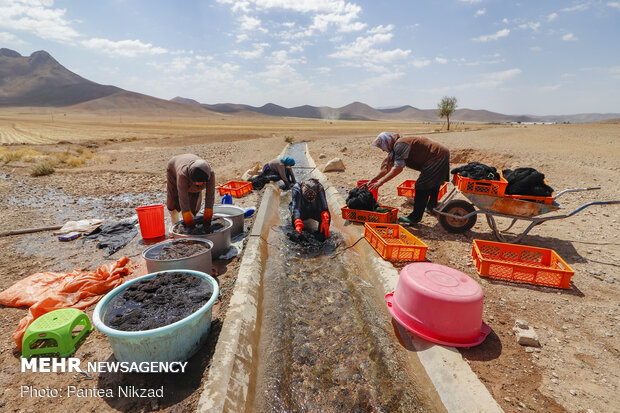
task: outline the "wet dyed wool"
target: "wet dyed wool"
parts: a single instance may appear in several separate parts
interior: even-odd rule
[[[463,177],[479,180],[500,180],[500,175],[495,167],[491,167],[481,163],[477,162],[470,162],[469,164],[456,168],[451,171],[452,174],[458,174]]]
[[[346,199],[347,207],[351,209],[371,211],[375,211],[378,205],[371,192],[365,188],[355,188],[350,190]]]
[[[256,190],[259,190],[263,188],[270,180],[266,175],[262,174],[261,174],[249,179],[252,184],[252,188]]]
[[[527,168],[518,168],[514,170],[506,169],[502,171],[504,177],[508,182],[505,192],[506,194],[545,197],[551,196],[553,192],[553,188],[552,188],[544,182],[545,175],[533,168],[525,167]]]

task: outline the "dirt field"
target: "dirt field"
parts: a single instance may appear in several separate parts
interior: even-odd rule
[[[498,168],[533,167],[543,172],[556,192],[566,188],[601,186],[602,190],[567,194],[560,201],[567,212],[593,200],[620,199],[616,183],[620,177],[620,124],[519,126],[459,125],[453,133],[435,133],[439,125],[285,119],[277,120],[122,119],[52,114],[27,112],[0,113],[1,157],[18,150],[30,149],[0,165],[0,199],[5,210],[0,219],[0,231],[59,224],[78,218],[120,219],[133,215],[135,206],[165,201],[165,162],[175,154],[193,152],[203,157],[214,167],[218,184],[240,178],[246,169],[274,158],[283,149],[286,137],[308,141],[311,154],[320,167],[335,156],[344,159],[346,172],[326,174],[343,195],[360,179],[368,179],[378,171],[383,153],[370,145],[371,138],[383,130],[422,134],[443,143],[451,149],[452,167],[476,160]],[[470,258],[473,239],[493,240],[491,232],[483,218],[465,235],[451,235],[441,228],[434,217],[425,216],[420,227],[410,229],[429,246],[428,260],[462,270],[480,283],[485,293],[484,321],[494,330],[482,345],[461,353],[505,411],[586,412],[616,411],[620,405],[619,354],[618,268],[620,264],[619,206],[593,206],[570,218],[546,223],[536,228],[521,243],[556,250],[575,271],[570,289],[565,290],[496,281],[478,276]],[[132,375],[128,378],[101,375],[78,385],[104,387],[111,383],[144,384],[148,379],[169,386],[175,394],[157,402],[113,399],[63,400],[20,398],[20,385],[77,384],[80,379],[69,374],[31,375],[19,373],[19,355],[10,336],[25,309],[0,308],[0,362],[2,366],[0,405],[7,411],[192,411],[197,400],[231,290],[227,290],[214,314],[213,341],[192,360],[195,367],[182,381]],[[91,244],[61,243],[49,232],[0,238],[0,290],[37,271],[69,271],[75,268],[93,268],[125,254],[137,262],[143,246],[137,236],[130,245],[109,258]],[[412,209],[396,192],[396,186],[406,179],[415,179],[418,173],[407,170],[379,190],[381,204],[399,207],[403,215]],[[75,356],[100,361],[113,355],[104,335],[94,331],[79,349]],[[518,345],[511,329],[516,319],[524,320],[537,331],[542,347],[528,348]],[[236,278],[237,259],[220,266],[220,286],[228,286]],[[38,163],[53,161],[57,171],[49,176],[31,177],[30,172]],[[257,193],[242,199],[241,206],[259,205]]]

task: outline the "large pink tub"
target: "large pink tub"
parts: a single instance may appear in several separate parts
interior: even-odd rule
[[[471,347],[482,343],[491,330],[482,320],[484,294],[477,282],[465,274],[452,268],[427,262],[411,263],[403,268],[395,291],[385,296],[389,311],[396,321],[412,332],[428,340],[439,344],[457,347]]]

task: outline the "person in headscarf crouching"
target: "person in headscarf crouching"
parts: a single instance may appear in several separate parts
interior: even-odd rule
[[[203,214],[203,222],[206,227],[211,224],[215,194],[215,175],[208,163],[196,155],[192,154],[181,154],[170,159],[167,165],[167,199],[166,204],[170,214],[172,222],[175,223],[179,221],[179,210],[185,224],[190,227],[195,226],[194,217],[198,212],[201,206],[201,192],[205,189],[205,204]]]
[[[450,168],[450,152],[448,148],[430,139],[423,137],[401,137],[398,133],[382,132],[373,140],[373,145],[388,153],[381,165],[380,172],[368,182],[367,187],[370,190],[376,189],[402,172],[404,166],[421,172],[415,184],[414,209],[408,216],[399,218],[400,221],[410,224],[420,223],[427,205],[430,212],[435,208],[440,187],[445,182],[449,180]]]
[[[296,182],[296,180],[292,168],[295,164],[295,160],[291,157],[287,157],[283,158],[276,158],[265,164],[263,167],[262,174],[258,177],[261,178],[252,180],[254,189],[261,189],[264,185],[270,181],[275,182],[282,180],[284,184],[284,189],[289,190]],[[259,184],[260,188],[255,185],[255,181]]]
[[[303,220],[312,219],[319,223],[319,232],[323,234],[326,238],[330,236],[329,230],[331,219],[324,189],[321,183],[315,177],[295,184],[291,190],[291,200],[289,204],[289,208],[291,212],[291,219],[296,231],[300,234],[304,228]]]

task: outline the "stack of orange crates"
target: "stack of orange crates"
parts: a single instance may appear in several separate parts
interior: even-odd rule
[[[570,289],[570,279],[575,273],[570,267],[554,250],[514,244],[479,240],[473,240],[472,256],[478,273],[483,276],[521,282]]]

